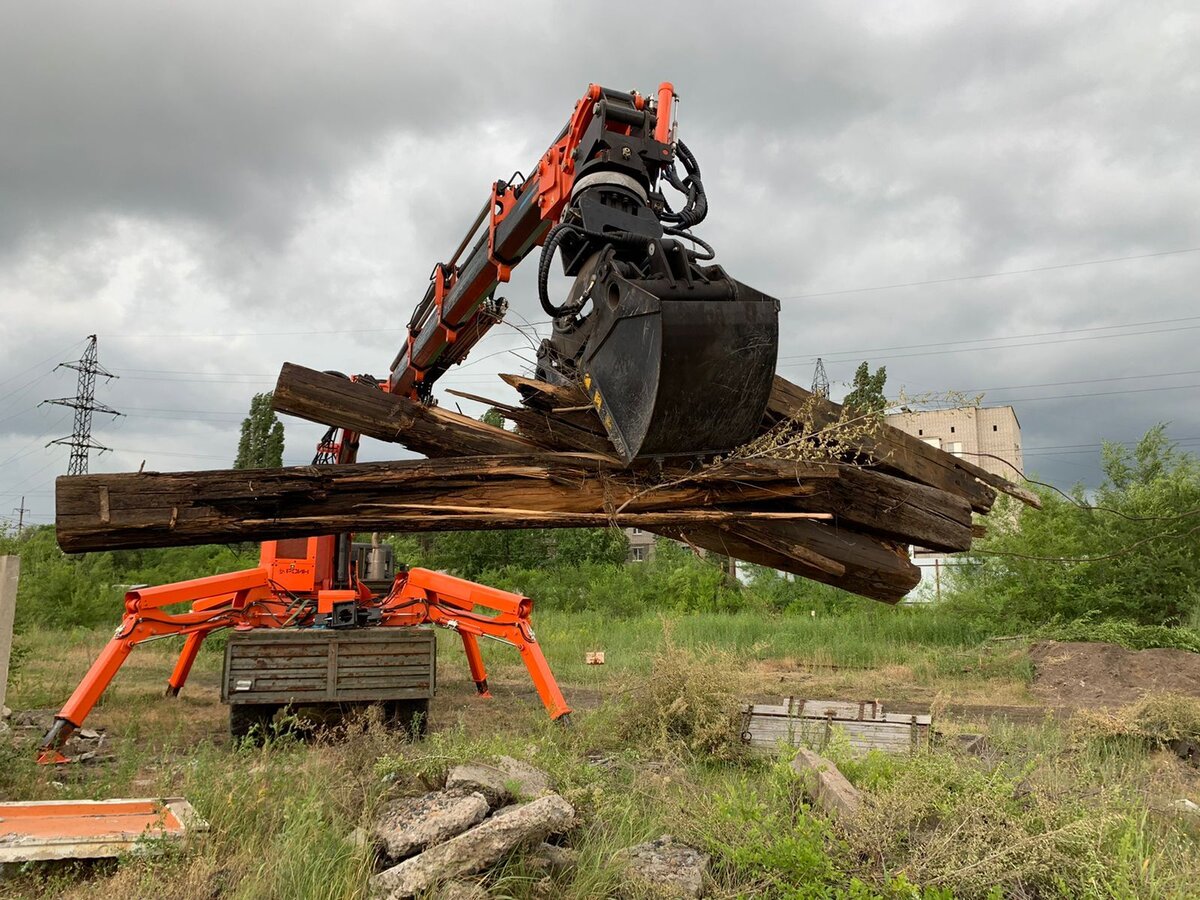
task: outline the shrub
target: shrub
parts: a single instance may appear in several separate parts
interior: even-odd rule
[[[1091,807],[1055,796],[1050,792],[1025,781],[1020,772],[992,771],[963,764],[948,755],[930,754],[915,757],[893,768],[891,780],[865,796],[861,811],[848,825],[847,840],[858,856],[880,882],[899,874],[913,884],[948,889],[957,897],[1016,896],[1090,896],[1096,880],[1103,880],[1105,861],[1099,847],[1112,819]]]
[[[1134,739],[1158,750],[1183,740],[1200,745],[1200,700],[1181,694],[1163,692],[1148,694],[1132,704],[1116,710],[1104,709],[1081,709],[1074,714],[1071,721],[1072,729],[1077,737],[1096,737],[1106,739]]]
[[[1193,628],[1156,625],[1142,625],[1132,622],[1107,619],[1098,619],[1092,614],[1067,622],[1053,621],[1033,631],[1032,636],[1060,641],[1103,642],[1116,644],[1134,650],[1162,648],[1184,650],[1200,654],[1200,632]]]
[[[1018,511],[1013,501],[1004,497],[990,517],[988,537],[977,544],[976,565],[955,568],[952,604],[962,612],[1007,628],[1042,624],[1057,618],[1072,620],[1094,611],[1101,616],[1150,626],[1184,621],[1197,606],[1200,577],[1200,542],[1194,534],[1200,526],[1200,464],[1195,455],[1180,451],[1166,439],[1164,426],[1153,427],[1133,449],[1107,443],[1103,451],[1104,483],[1091,495],[1078,485],[1067,498],[1045,487],[1036,488],[1044,509]]]
[[[718,759],[731,759],[743,755],[739,724],[741,702],[739,692],[741,667],[736,657],[724,651],[710,648],[698,652],[674,646],[668,637],[664,647],[654,659],[648,676],[628,687],[624,693],[619,729],[624,740],[631,745],[664,753],[681,750]]]

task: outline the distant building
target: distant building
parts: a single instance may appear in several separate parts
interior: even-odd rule
[[[931,445],[965,459],[996,475],[1010,479],[1023,474],[1020,425],[1012,406],[962,407],[953,409],[903,412],[887,416],[887,423]]]
[[[1020,425],[1012,406],[993,407],[962,407],[953,409],[904,412],[887,416],[887,423],[929,444],[975,464],[989,472],[1011,480],[1018,479],[1023,473]],[[936,599],[940,594],[944,569],[960,564],[960,557],[914,547],[911,560],[922,570],[922,581],[914,591],[914,599],[924,600]]]
[[[653,559],[655,547],[655,534],[638,528],[624,528],[628,543],[628,561],[633,562],[641,562]]]

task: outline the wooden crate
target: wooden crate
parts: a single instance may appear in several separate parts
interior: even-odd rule
[[[436,684],[436,637],[430,627],[372,627],[344,629],[269,629],[232,633],[227,642],[221,700],[230,704],[299,705],[334,702],[402,700],[427,700],[434,696]]]
[[[864,752],[874,749],[894,753],[912,752],[928,746],[931,732],[931,716],[887,713],[879,701],[843,701],[785,698],[781,704],[749,704],[744,708],[742,740],[753,749],[765,752],[775,751],[780,745],[809,746],[821,752],[836,735],[843,735],[853,750]]]

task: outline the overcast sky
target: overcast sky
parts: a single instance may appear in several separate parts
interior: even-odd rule
[[[837,394],[863,358],[888,367],[888,392],[986,391],[986,404],[1013,403],[1022,425],[1028,470],[1060,485],[1097,482],[1099,440],[1132,441],[1161,420],[1185,447],[1200,448],[1199,254],[1200,242],[1200,16],[1192,3],[533,3],[214,3],[6,3],[0,11],[0,513],[10,519],[24,494],[32,522],[52,521],[54,477],[66,470],[67,448],[43,444],[71,432],[71,410],[38,402],[75,393],[74,373],[53,365],[79,356],[86,334],[99,334],[101,362],[119,377],[96,392],[126,418],[96,417],[94,438],[115,451],[92,459],[91,472],[229,466],[251,394],[270,388],[282,362],[384,375],[434,263],[451,254],[495,179],[534,165],[589,82],[650,93],[664,79],[676,83],[680,134],[700,160],[712,210],[701,231],[732,275],[782,299],[780,372],[807,386],[822,355]],[[507,398],[495,374],[527,368],[532,343],[518,328],[499,326],[440,385]],[[512,326],[542,322],[529,261],[506,289]],[[286,462],[307,463],[320,428],[288,419]],[[371,442],[364,459],[395,457],[397,448]]]

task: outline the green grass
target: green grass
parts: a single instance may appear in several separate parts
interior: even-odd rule
[[[784,761],[747,757],[736,740],[736,703],[749,692],[791,692],[793,676],[809,696],[900,696],[909,691],[1004,703],[999,694],[1021,691],[1030,674],[1022,642],[984,643],[979,632],[931,609],[900,607],[831,615],[769,616],[748,613],[610,617],[537,608],[538,637],[568,697],[592,697],[578,705],[572,730],[549,723],[533,698],[516,652],[492,643],[483,645],[497,696],[491,703],[474,697],[456,635],[440,631],[440,692],[430,739],[413,744],[370,724],[349,740],[275,740],[263,749],[230,748],[215,688],[221,663],[216,651],[201,654],[188,689],[175,701],[160,697],[177,648],[166,641],[137,649],[95,715],[110,731],[114,758],[96,766],[51,770],[34,767],[29,748],[0,744],[0,796],[39,799],[183,794],[212,825],[203,845],[90,870],[31,870],[6,883],[6,896],[84,898],[296,897],[365,898],[373,861],[348,838],[390,797],[429,790],[454,763],[512,755],[545,769],[578,812],[580,825],[569,839],[581,857],[575,873],[546,878],[518,853],[486,877],[491,897],[593,899],[616,894],[625,880],[615,855],[623,848],[670,832],[711,854],[714,896],[775,898],[779,900],[1023,896],[1185,897],[1200,894],[1200,837],[1195,826],[1163,811],[1180,796],[1198,800],[1196,775],[1146,743],[1087,733],[1050,721],[1033,727],[993,724],[983,759],[937,749],[920,756],[851,758],[836,744],[830,752],[868,797],[869,813],[860,829],[835,826],[813,809]],[[59,705],[110,634],[98,630],[22,634],[27,659],[8,701],[15,709]],[[599,649],[607,654],[606,666],[585,666],[584,653]]]

